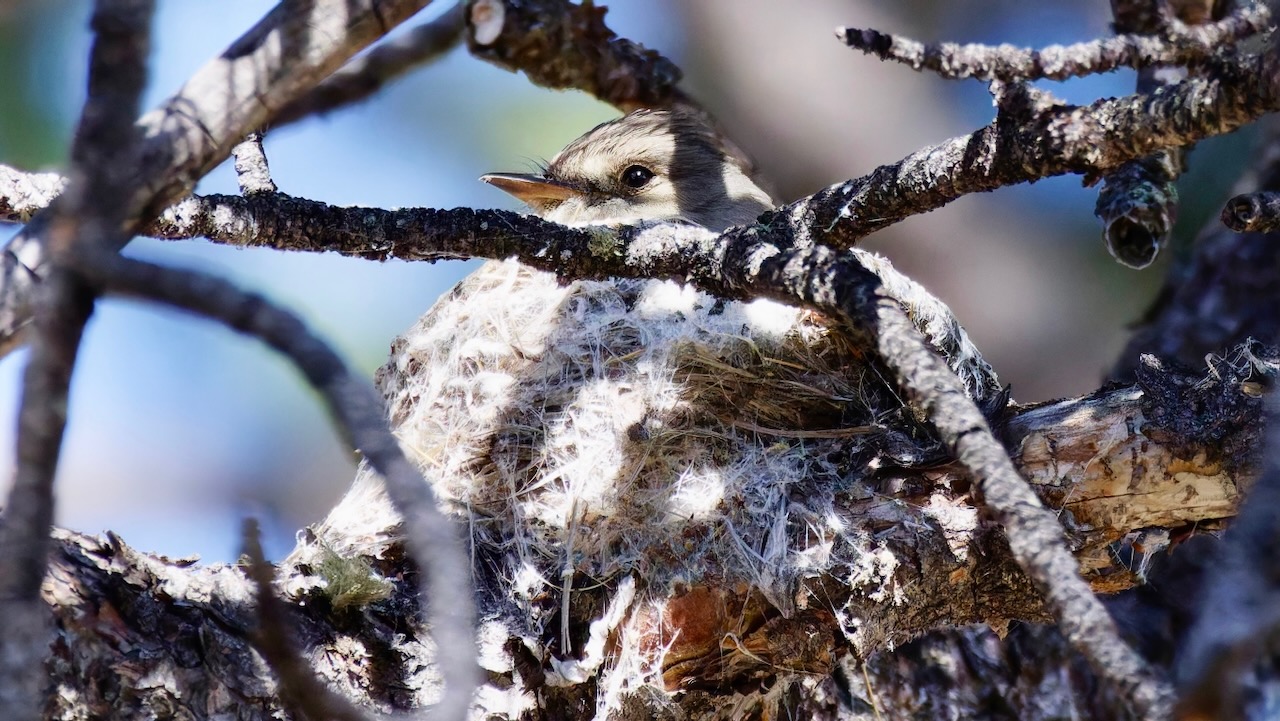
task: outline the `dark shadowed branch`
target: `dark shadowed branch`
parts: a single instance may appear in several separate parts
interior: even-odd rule
[[[133,125],[147,73],[153,0],[98,0],[90,22],[96,37],[90,55],[88,96],[73,140],[70,188],[32,239],[48,246],[54,266],[36,301],[32,351],[24,374],[17,437],[17,466],[0,525],[0,705],[10,719],[37,718],[45,682],[44,661],[48,652],[47,609],[39,593],[47,568],[54,511],[53,484],[66,423],[69,387],[83,329],[93,308],[93,295],[62,263],[84,250],[123,243],[120,230],[129,189],[121,176],[135,162],[136,133]]]
[[[295,636],[286,606],[275,594],[275,568],[266,560],[261,543],[259,526],[254,519],[245,519],[242,528],[242,552],[246,558],[245,571],[253,583],[257,605],[257,631],[254,637],[254,646],[271,667],[280,685],[280,697],[292,712],[300,711],[303,719],[332,719],[336,721],[366,721],[370,719],[346,699],[318,680],[310,666],[305,662],[293,640]]]
[[[1202,363],[1207,354],[1217,353],[1250,337],[1270,342],[1280,336],[1280,316],[1273,311],[1280,303],[1280,286],[1273,279],[1280,240],[1273,232],[1236,232],[1216,222],[1204,227],[1187,257],[1176,259],[1156,300],[1135,329],[1111,376],[1118,381],[1131,381],[1142,353],[1192,366]],[[1235,188],[1235,193],[1280,193],[1280,129],[1271,118],[1260,124],[1264,129],[1254,154],[1257,160]]]
[[[342,432],[384,480],[389,495],[403,519],[407,543],[414,559],[427,571],[421,594],[430,600],[431,626],[441,657],[450,660],[439,667],[447,690],[436,710],[439,719],[463,719],[476,681],[473,599],[468,560],[458,536],[437,505],[433,489],[404,455],[387,426],[381,401],[369,382],[351,371],[327,345],[312,334],[298,318],[254,294],[245,293],[224,280],[193,271],[163,268],[113,255],[98,255],[80,262],[76,268],[99,292],[116,293],[158,301],[217,320],[233,329],[256,338],[288,357],[325,399]]]
[[[1179,675],[1183,691],[1178,718],[1189,720],[1244,718],[1244,682],[1247,670],[1274,639],[1280,624],[1280,517],[1276,510],[1280,505],[1280,423],[1276,422],[1278,406],[1273,392],[1268,411],[1270,428],[1267,455],[1262,475],[1251,489],[1236,519],[1226,533],[1206,583],[1200,614],[1179,660]]]

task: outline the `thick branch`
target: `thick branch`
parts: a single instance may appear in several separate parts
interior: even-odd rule
[[[32,239],[50,246],[54,260],[49,283],[39,298],[31,356],[24,373],[17,439],[17,466],[0,525],[0,705],[12,719],[36,718],[43,681],[42,662],[49,648],[39,588],[47,571],[54,506],[53,487],[67,416],[69,387],[83,329],[93,309],[94,296],[63,264],[67,258],[86,250],[123,243],[119,229],[129,188],[120,176],[134,161],[137,146],[133,122],[147,76],[146,69],[154,4],[152,0],[98,0],[90,24],[96,35],[90,56],[88,92],[72,147],[71,183],[63,201],[56,203],[48,221]]]
[[[563,0],[537,0],[522,2],[503,2],[499,0],[471,0],[468,4],[468,45],[472,55],[514,72],[523,71],[533,84],[554,89],[580,89],[626,112],[644,107],[669,107],[675,103],[689,104],[688,98],[676,87],[681,78],[680,68],[657,52],[618,36],[603,23],[607,8],[589,3],[576,4]]]

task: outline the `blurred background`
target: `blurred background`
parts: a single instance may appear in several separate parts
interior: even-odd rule
[[[57,484],[59,525],[95,534],[109,528],[140,549],[213,561],[235,558],[240,517],[255,513],[269,531],[268,552],[286,554],[299,527],[320,519],[352,479],[355,457],[334,435],[316,397],[286,363],[270,352],[209,323],[137,303],[107,300],[92,318],[73,383],[69,427]],[[838,24],[875,28],[921,39],[1044,45],[1088,40],[1110,33],[1108,0],[807,0],[619,0],[610,4],[608,23],[616,32],[668,55],[686,71],[686,88],[707,105],[759,166],[781,199],[792,200],[990,122],[994,108],[982,82],[946,82],[848,50],[831,33]],[[1141,315],[1158,289],[1170,254],[1145,272],[1127,270],[1106,256],[1092,210],[1097,192],[1068,177],[966,198],[871,237],[868,244],[948,302],[1020,402],[1043,400],[1094,390],[1124,344],[1126,327]],[[472,58],[461,47],[365,103],[273,132],[265,141],[273,178],[283,192],[341,205],[515,208],[514,202],[476,179],[488,170],[522,171],[616,111],[581,93],[546,91]],[[385,359],[390,341],[472,268],[474,263],[413,264],[230,248],[199,241],[136,240],[126,250],[132,256],[220,273],[297,311],[369,376]],[[0,163],[31,171],[62,169],[84,93],[90,3],[86,0],[9,0],[0,11]],[[158,104],[274,5],[266,0],[224,0],[215,4],[160,0],[146,107]],[[1191,156],[1191,172],[1180,184],[1182,204],[1173,253],[1183,252],[1199,227],[1218,211],[1250,150],[1243,133],[1203,143]],[[0,484],[12,477],[14,431],[24,350],[0,360]],[[1120,73],[1048,86],[1074,103],[1131,93],[1135,75]],[[234,173],[227,163],[199,184],[198,192],[236,192]],[[440,13],[443,6],[429,8],[409,26]],[[0,225],[0,243],[18,230]]]

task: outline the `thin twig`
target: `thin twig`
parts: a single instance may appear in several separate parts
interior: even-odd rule
[[[928,44],[871,29],[839,28],[836,35],[849,46],[885,60],[906,64],[916,70],[927,70],[946,78],[972,78],[1005,81],[1047,79],[1058,80],[1114,71],[1122,67],[1141,68],[1159,66],[1195,64],[1216,56],[1229,44],[1265,31],[1270,24],[1270,11],[1262,4],[1251,4],[1221,21],[1192,29],[1184,27],[1160,37],[1147,34],[1128,34],[1065,46],[1055,45],[1037,49],[1000,45],[941,43]]]
[[[257,631],[253,639],[255,649],[261,654],[277,677],[281,698],[289,712],[300,712],[303,718],[312,720],[369,721],[373,717],[367,716],[345,698],[318,680],[293,643],[292,624],[284,604],[274,594],[275,569],[266,559],[261,545],[259,525],[253,518],[246,518],[242,526],[242,552],[247,559],[246,572],[254,584],[257,607]]]
[[[361,102],[380,90],[394,80],[444,55],[461,43],[464,27],[464,0],[460,0],[440,16],[415,27],[400,37],[383,41],[364,54],[350,61],[302,97],[281,109],[272,119],[271,128],[278,128],[314,115],[324,115],[337,109]]]
[[[403,454],[387,426],[380,399],[367,380],[352,372],[330,347],[311,333],[298,318],[259,296],[245,293],[226,281],[193,271],[159,267],[119,256],[100,254],[81,260],[76,269],[100,291],[160,301],[205,316],[258,339],[290,358],[326,401],[342,433],[384,479],[388,494],[404,521],[406,543],[414,560],[425,570],[424,607],[430,608],[430,627],[437,649],[438,668],[446,686],[444,696],[434,709],[432,719],[464,719],[477,679],[473,592],[468,560],[456,531],[439,509],[432,488]]]

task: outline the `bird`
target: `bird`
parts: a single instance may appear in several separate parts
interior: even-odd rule
[[[641,109],[614,120],[600,124],[566,146],[538,174],[490,173],[480,179],[520,199],[542,218],[565,225],[627,224],[645,221],[682,221],[717,231],[751,222],[778,203],[752,179],[748,163],[700,112],[691,109],[669,109]]]

